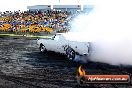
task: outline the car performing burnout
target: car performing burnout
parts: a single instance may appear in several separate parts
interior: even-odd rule
[[[52,37],[49,39],[39,39],[38,38],[37,43],[39,47],[41,53],[42,52],[44,53],[48,51],[53,51],[57,53],[61,53],[62,54],[67,55],[67,57],[69,60],[73,60],[73,61],[75,60],[77,56],[89,56],[90,48],[90,44],[89,42],[85,42],[71,41],[65,38],[63,34],[63,33],[58,34],[60,33],[56,34]]]

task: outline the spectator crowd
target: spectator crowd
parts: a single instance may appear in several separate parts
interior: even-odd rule
[[[68,26],[69,19],[70,15],[71,17],[71,12],[65,11],[49,11],[51,10],[44,11],[40,11],[34,10],[36,11],[32,11],[28,10],[30,11],[26,11],[22,12],[18,11],[10,12],[12,11],[1,12],[0,15],[0,31],[3,31],[8,32],[6,31],[12,32],[16,32],[14,33],[21,32],[25,32],[23,33],[29,32],[33,33],[38,32],[45,32],[49,33],[56,32],[65,32],[69,31],[69,24]]]

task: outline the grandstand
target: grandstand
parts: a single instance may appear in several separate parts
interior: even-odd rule
[[[89,12],[92,8],[92,6],[88,5],[35,5],[33,6],[27,6],[27,11],[20,12],[22,11],[18,10],[20,11],[13,11],[15,12],[8,11],[1,13],[0,14],[0,31],[8,32],[19,33],[37,33],[44,32],[50,34],[48,33],[59,32],[68,32],[70,30],[70,26],[69,23],[73,18],[75,16],[79,13],[86,11],[88,11]]]

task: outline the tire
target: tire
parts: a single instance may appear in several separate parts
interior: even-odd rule
[[[41,53],[42,51],[42,53],[46,52],[46,50],[45,46],[42,44],[41,43],[39,48]]]
[[[71,60],[75,61],[73,60],[75,60],[76,53],[72,48],[68,47],[66,50],[66,54],[68,59]]]

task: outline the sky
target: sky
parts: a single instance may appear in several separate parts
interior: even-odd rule
[[[94,0],[1,0],[0,5],[0,11],[12,11],[16,10],[14,11],[21,10],[22,11],[27,10],[27,6],[38,5],[43,5],[58,4],[64,4],[65,6],[65,4],[69,5],[80,4],[88,4],[89,5],[90,4],[91,6],[91,2],[96,1]]]
[[[93,0],[1,0],[0,5],[0,11],[12,11],[16,10],[14,11],[21,10],[22,11],[27,10],[27,6],[38,5],[48,5],[53,4],[51,5],[56,4],[61,4],[65,5],[65,4],[69,5],[80,4],[90,4],[91,6],[91,1],[95,1]]]

